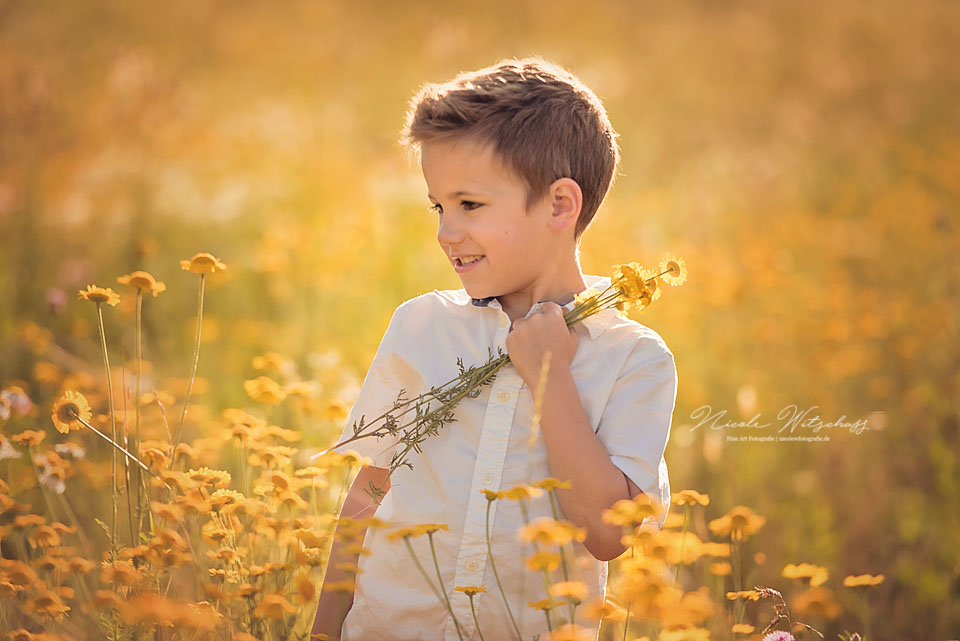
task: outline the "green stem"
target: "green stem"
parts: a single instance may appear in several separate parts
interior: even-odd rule
[[[485,641],[479,625],[474,604],[474,599],[472,594],[467,596],[469,596],[472,615],[474,620],[477,631],[481,641]]]
[[[200,273],[199,278],[198,305],[196,332],[192,368],[177,429],[177,434],[174,446],[174,450],[181,440],[182,433],[198,365],[201,340],[202,322],[203,305],[205,281],[205,273]]]
[[[134,437],[132,447],[133,451],[140,455],[140,426],[141,404],[140,399],[142,391],[141,381],[142,373],[142,308],[143,292],[137,287],[135,315],[136,384],[135,399],[135,422]],[[136,474],[136,503],[137,507],[136,514],[137,530],[138,536],[142,529],[144,492],[145,488],[145,476],[138,470]],[[134,545],[139,542],[135,540]]]
[[[493,573],[499,590],[511,622],[517,635],[518,641],[522,641],[522,635],[517,624],[502,586],[492,552],[490,529],[490,509],[492,501],[488,499],[486,514],[486,522],[485,526],[486,534],[486,540],[488,555]]]
[[[431,553],[443,600],[454,622],[459,637],[462,641],[461,627],[454,613],[446,592],[439,566],[435,550],[435,546],[432,537],[434,532],[429,532],[428,535]]]
[[[561,563],[564,579],[567,583],[570,581],[566,556],[566,546],[560,546]],[[555,490],[551,489],[548,494],[552,514],[555,521],[560,521],[559,514],[554,495]],[[570,623],[573,624],[575,619],[575,610],[577,606],[573,602],[572,596],[568,603],[570,611]]]
[[[102,303],[97,302],[98,323],[100,332],[102,350],[107,381],[108,407],[110,416],[112,441],[116,445],[117,437],[112,382],[102,312]],[[112,562],[116,563],[116,531],[117,509],[117,456],[116,451],[112,451],[112,464],[111,468],[112,488],[112,508],[111,531]]]

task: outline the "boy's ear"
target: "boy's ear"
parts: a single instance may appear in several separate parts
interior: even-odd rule
[[[582,191],[578,183],[570,178],[560,178],[553,182],[549,189],[549,196],[551,213],[548,225],[552,230],[562,231],[575,226],[581,211],[582,203]]]

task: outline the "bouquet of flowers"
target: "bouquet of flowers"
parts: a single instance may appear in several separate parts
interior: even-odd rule
[[[501,349],[494,355],[491,349],[489,359],[481,365],[465,367],[462,360],[458,358],[459,375],[443,384],[434,387],[414,398],[405,398],[406,390],[401,389],[391,408],[383,414],[372,419],[362,416],[352,424],[352,436],[317,454],[313,458],[321,457],[334,449],[365,438],[396,437],[399,446],[392,457],[387,478],[401,466],[413,467],[408,458],[411,451],[421,453],[420,444],[429,437],[437,434],[447,424],[454,421],[454,410],[464,398],[478,396],[484,386],[492,383],[497,374],[511,359]],[[642,311],[660,297],[664,285],[678,286],[686,281],[686,268],[683,259],[667,254],[660,259],[657,270],[644,268],[640,263],[632,262],[614,266],[610,285],[603,291],[588,289],[576,296],[574,307],[563,316],[569,327],[605,309],[616,308],[620,314],[631,310]],[[385,493],[382,486],[371,485],[366,491],[377,501]]]

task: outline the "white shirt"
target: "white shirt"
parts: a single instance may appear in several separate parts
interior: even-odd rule
[[[394,529],[429,522],[446,523],[450,529],[433,534],[444,587],[467,639],[478,639],[468,598],[453,587],[483,585],[488,590],[474,597],[480,628],[487,640],[516,638],[488,560],[485,533],[487,501],[482,489],[499,491],[552,476],[542,436],[529,448],[533,395],[511,365],[506,365],[477,398],[465,398],[455,410],[456,420],[422,443],[422,454],[411,451],[407,459],[414,468],[399,467],[391,476],[391,487],[375,516],[392,524],[386,529],[368,529],[363,544],[372,554],[360,557],[353,605],[342,628],[343,641],[459,639],[451,617],[421,577],[402,540],[389,541],[386,535]],[[570,367],[587,417],[612,460],[642,491],[669,507],[670,488],[664,455],[676,398],[677,378],[673,355],[657,332],[607,309],[575,325],[581,341]],[[352,425],[364,414],[369,421],[391,408],[401,387],[410,399],[457,376],[458,355],[466,367],[482,364],[504,347],[511,322],[496,298],[473,299],[462,289],[429,292],[403,303],[395,311],[354,404],[339,443],[353,435]],[[521,543],[516,536],[524,522],[518,501],[496,500],[490,506],[492,549],[499,576],[524,640],[548,633],[544,614],[527,603],[547,598],[541,573],[529,570],[523,560],[533,552],[532,544]],[[590,598],[606,593],[607,563],[596,560],[581,543],[573,542],[576,564],[569,579],[586,583]],[[336,448],[340,453],[353,448],[379,467],[388,467],[397,442],[370,437]],[[437,583],[427,535],[409,539],[433,583]],[[529,519],[552,515],[547,494],[528,501]],[[610,278],[584,275],[585,284],[602,292]],[[599,631],[598,623],[582,617],[582,606],[577,609],[576,624]],[[666,512],[658,520],[650,518],[642,526],[659,530]],[[556,570],[552,580],[563,581],[562,570]],[[570,616],[565,605],[557,613]],[[543,306],[537,302],[528,316]]]

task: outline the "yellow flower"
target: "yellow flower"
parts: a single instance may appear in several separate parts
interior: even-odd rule
[[[90,283],[86,290],[78,290],[78,299],[87,300],[96,303],[106,303],[112,306],[116,306],[119,302],[119,295],[110,288],[101,288]]]
[[[609,509],[602,511],[602,518],[603,522],[615,525],[626,526],[642,522],[645,518],[657,516],[659,509],[657,504],[645,493],[641,492],[633,499],[620,499]]]
[[[117,279],[120,284],[134,287],[143,292],[147,292],[152,293],[155,298],[161,293],[166,290],[166,286],[163,282],[157,281],[149,272],[138,270],[126,275],[122,276]]]
[[[796,596],[791,601],[791,609],[803,616],[827,618],[832,620],[839,618],[844,610],[836,600],[832,591],[823,587],[814,587]]]
[[[648,292],[647,284],[643,276],[643,268],[639,263],[633,262],[614,266],[613,283],[625,301],[636,302],[645,296]]]
[[[556,570],[560,566],[561,558],[560,554],[548,552],[538,552],[526,558],[526,565],[533,571],[539,571],[543,569],[550,571]]]
[[[270,405],[278,405],[286,398],[286,394],[280,385],[275,381],[265,376],[260,376],[256,378],[244,381],[243,386],[248,395],[255,401]]]
[[[700,505],[705,506],[709,504],[709,496],[706,494],[702,494],[692,489],[688,489],[673,494],[672,500],[675,505],[681,506],[689,504],[690,505]]]
[[[388,540],[392,541],[396,541],[402,538],[408,538],[413,536],[415,531],[414,527],[405,527],[394,531],[387,534]]]
[[[486,586],[457,586],[453,590],[465,593],[469,597],[475,596],[477,594],[482,593],[486,591]]]
[[[551,610],[564,603],[565,602],[560,602],[550,599],[545,599],[537,601],[528,603],[529,607],[539,610],[544,611]]]
[[[843,585],[846,587],[869,587],[879,585],[884,579],[884,575],[882,574],[874,576],[869,574],[865,574],[861,575],[849,575],[843,579]]]
[[[754,626],[747,624],[738,623],[733,625],[731,629],[732,633],[748,634],[754,632]]]
[[[286,368],[287,361],[283,355],[275,351],[269,351],[261,355],[254,357],[252,361],[252,366],[258,370],[268,370],[280,372]]]
[[[449,531],[448,525],[441,523],[425,523],[414,526],[412,536],[416,537],[426,534],[431,534],[441,530]]]
[[[574,308],[577,309],[577,308],[581,309],[580,314],[589,315],[593,313],[599,305],[599,292],[591,288],[590,288],[574,296]]]
[[[828,572],[826,568],[808,563],[802,563],[797,565],[793,564],[789,564],[783,569],[782,574],[785,578],[808,578],[810,587],[816,587],[825,583],[828,577]]]
[[[84,396],[76,392],[67,390],[54,404],[51,411],[52,421],[57,430],[65,434],[72,429],[76,430],[82,427],[79,418],[89,423],[92,419],[91,409]]]
[[[729,592],[726,593],[726,598],[729,600],[743,599],[747,600],[758,601],[761,595],[758,591],[754,590],[743,590],[745,591]]]
[[[687,272],[684,260],[669,254],[665,254],[660,260],[658,267],[658,272],[668,272],[662,276],[664,283],[673,286],[678,286],[686,282]]]
[[[729,535],[732,540],[746,540],[748,536],[757,532],[765,523],[765,517],[757,515],[746,506],[736,506],[722,517],[710,521],[709,528],[715,535],[722,536]]]
[[[213,273],[227,269],[226,265],[210,253],[203,252],[195,254],[190,260],[180,260],[181,269],[199,274],[208,273]]]
[[[566,597],[570,597],[574,600],[575,604],[579,604],[587,595],[587,587],[582,581],[562,581],[549,586],[549,593],[552,598]]]
[[[710,637],[709,630],[697,627],[686,627],[668,630],[662,630],[656,641],[709,641]]]
[[[26,430],[13,435],[9,438],[14,442],[29,448],[39,445],[45,439],[45,433],[33,430]]]
[[[501,498],[512,500],[528,499],[541,496],[543,492],[540,488],[528,485],[519,485],[501,493]]]
[[[577,527],[570,521],[557,521],[549,517],[541,517],[531,521],[518,531],[517,536],[522,542],[537,542],[545,544],[553,544],[561,546],[575,540],[583,542],[586,536],[586,529]]]
[[[550,491],[558,489],[572,489],[571,481],[567,480],[562,482],[557,479],[549,477],[542,480],[534,482],[532,485],[546,491]]]
[[[270,618],[282,620],[288,615],[296,614],[297,610],[296,607],[289,603],[283,595],[279,594],[269,594],[264,596],[261,602],[254,611],[255,615],[262,618]]]
[[[488,489],[484,489],[480,492],[484,494],[488,501],[492,501],[503,498],[503,492],[496,492]]]
[[[573,624],[563,624],[548,634],[544,641],[593,641],[597,636],[586,628]]]

